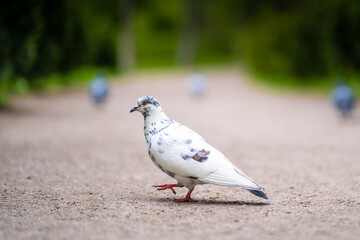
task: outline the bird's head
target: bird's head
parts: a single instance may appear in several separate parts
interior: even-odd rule
[[[338,86],[342,86],[346,85],[346,83],[344,79],[340,77],[338,77],[335,81],[335,85]]]
[[[137,111],[142,113],[145,118],[151,114],[153,114],[159,112],[163,112],[160,106],[160,103],[154,98],[150,96],[143,96],[137,100],[137,105],[133,108],[130,111],[130,113]]]

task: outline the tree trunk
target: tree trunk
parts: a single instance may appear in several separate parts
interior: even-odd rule
[[[181,30],[179,40],[176,57],[176,61],[180,64],[192,64],[196,57],[197,47],[197,41],[199,29],[201,4],[200,0],[183,0],[183,8],[184,13],[183,14]]]
[[[118,70],[124,70],[135,67],[136,63],[136,55],[135,32],[134,16],[135,10],[135,0],[120,0],[120,24],[118,40],[117,65]]]

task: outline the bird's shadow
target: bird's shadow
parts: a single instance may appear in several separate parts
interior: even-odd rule
[[[266,206],[272,204],[268,201],[264,202],[252,201],[238,201],[240,200],[234,201],[219,200],[203,199],[197,200],[194,202],[189,202],[179,203],[174,200],[176,199],[166,198],[157,198],[153,197],[155,198],[149,198],[147,199],[148,201],[166,203],[176,203],[180,205],[183,204],[188,205],[186,204],[199,205],[219,205],[238,206]]]

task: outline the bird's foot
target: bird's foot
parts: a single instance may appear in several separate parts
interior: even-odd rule
[[[174,194],[176,194],[176,191],[172,188],[175,187],[184,187],[183,185],[175,184],[165,184],[161,185],[154,185],[152,186],[157,188],[157,191],[159,191],[167,189],[171,189]]]
[[[181,199],[175,199],[176,202],[197,202],[189,196],[190,197],[186,197]]]
[[[195,202],[195,200],[191,198],[191,194],[194,189],[194,187],[193,187],[190,189],[189,190],[186,196],[184,197],[186,198],[180,199],[175,199],[176,202]]]

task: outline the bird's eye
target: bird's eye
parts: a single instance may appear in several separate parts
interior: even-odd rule
[[[142,102],[143,105],[147,105],[148,102],[146,100]]]

